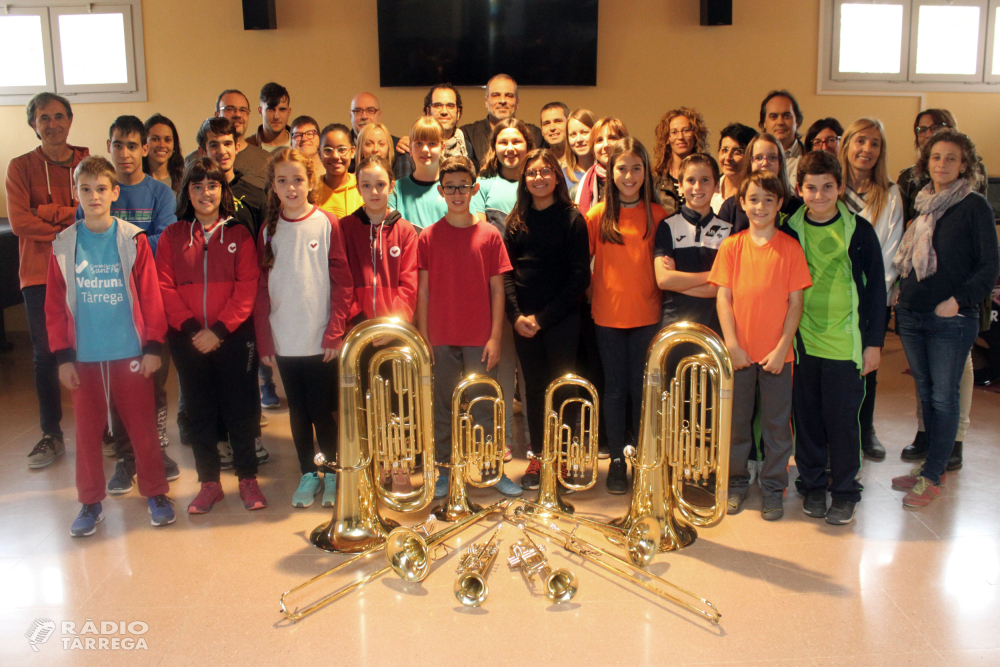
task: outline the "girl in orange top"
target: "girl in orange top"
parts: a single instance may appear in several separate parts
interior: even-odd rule
[[[611,460],[607,485],[609,493],[624,494],[628,489],[627,472],[623,451],[627,420],[626,403],[629,394],[632,399],[631,422],[634,434],[639,432],[642,380],[647,349],[658,329],[661,295],[655,279],[653,260],[655,228],[668,214],[655,200],[648,153],[639,141],[630,136],[613,144],[608,160],[608,176],[614,187],[608,187],[605,201],[594,206],[586,215],[591,255],[594,259],[592,308],[601,360],[605,373],[603,409]]]

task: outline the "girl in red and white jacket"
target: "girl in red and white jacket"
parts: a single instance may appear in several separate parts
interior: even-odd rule
[[[257,243],[262,267],[254,313],[256,335],[262,362],[279,370],[288,401],[290,426],[302,473],[300,484],[291,501],[294,507],[309,507],[324,486],[324,501],[334,502],[336,481],[332,473],[321,480],[314,459],[315,442],[328,461],[336,460],[337,427],[334,415],[337,402],[337,358],[353,300],[353,284],[339,218],[313,205],[313,191],[318,183],[312,160],[294,148],[276,152],[268,166],[268,212]]]
[[[214,161],[203,157],[187,167],[182,180],[178,204],[178,222],[172,224],[161,234],[156,256],[161,292],[169,328],[167,340],[175,363],[189,421],[192,444],[201,490],[188,507],[189,514],[207,513],[224,495],[220,482],[221,459],[217,444],[218,424],[223,423],[229,435],[241,498],[247,510],[266,508],[266,500],[258,485],[255,439],[258,416],[257,369],[252,314],[256,297],[259,269],[254,241],[247,230],[234,217],[234,201],[225,175]]]
[[[417,232],[413,225],[402,217],[399,212],[388,208],[389,197],[394,188],[395,181],[392,169],[386,159],[376,153],[360,161],[356,171],[358,186],[364,205],[341,221],[348,260],[353,278],[354,303],[351,310],[351,323],[356,325],[370,318],[392,316],[411,322],[415,313],[418,278],[416,250],[417,244]],[[398,492],[407,492],[411,490],[409,478],[405,473],[399,472],[393,476],[393,489]],[[361,358],[362,369],[367,367],[375,348],[368,348]],[[389,341],[376,341],[377,346]],[[383,471],[383,484],[388,472]]]

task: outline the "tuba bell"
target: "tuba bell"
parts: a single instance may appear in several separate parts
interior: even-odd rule
[[[733,385],[733,370],[731,358],[723,342],[707,327],[692,322],[681,322],[665,328],[656,335],[647,353],[637,450],[626,448],[634,470],[633,496],[628,515],[611,523],[627,530],[647,515],[652,515],[661,527],[660,552],[675,550],[690,545],[697,537],[696,527],[713,527],[725,516],[728,490],[730,437]],[[704,352],[682,358],[673,376],[668,376],[667,358],[677,346],[686,343],[697,344]],[[691,501],[687,496],[696,487],[708,492],[714,501],[708,506]]]
[[[383,317],[369,320],[351,330],[345,337],[339,358],[340,379],[339,396],[340,415],[337,463],[332,465],[321,453],[316,457],[321,469],[334,472],[337,478],[337,494],[332,520],[313,529],[310,539],[319,548],[336,553],[356,553],[385,542],[387,534],[399,524],[378,514],[377,499],[396,512],[414,512],[425,508],[434,497],[434,449],[431,363],[429,347],[414,327],[396,318]],[[413,491],[402,493],[386,489],[374,482],[380,469],[408,472],[422,470],[422,485]],[[403,346],[379,350],[373,355],[368,369],[362,369],[362,354],[379,339],[386,337],[402,340]],[[368,375],[368,393],[363,395],[362,374],[366,370]],[[383,365],[390,365],[389,379],[381,375]]]
[[[432,510],[431,514],[440,520],[450,522],[458,521],[482,509],[468,500],[466,483],[478,488],[484,488],[496,484],[503,476],[506,435],[505,412],[502,390],[498,382],[489,376],[478,374],[470,374],[457,385],[452,397],[452,444],[450,462],[447,466],[450,470],[448,494],[443,503]],[[492,433],[487,433],[482,425],[475,423],[472,413],[475,406],[483,402],[492,410],[494,427]],[[487,386],[489,393],[469,398],[468,406],[462,409],[462,399],[466,391],[480,385]]]

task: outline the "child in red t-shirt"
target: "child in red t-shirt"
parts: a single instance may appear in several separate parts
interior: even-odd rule
[[[750,481],[747,465],[753,438],[752,427],[755,398],[759,391],[759,413],[765,456],[759,479],[763,499],[761,516],[766,520],[777,520],[783,516],[783,495],[788,483],[787,467],[793,446],[791,423],[793,340],[803,309],[803,291],[812,284],[804,254],[797,241],[775,227],[775,219],[782,205],[784,187],[777,176],[762,170],[749,175],[741,185],[738,198],[750,221],[750,228],[729,237],[721,244],[708,281],[718,286],[717,309],[726,345],[731,355],[735,371],[733,396],[728,513],[735,514],[741,511]]]
[[[452,394],[462,378],[471,373],[485,374],[495,378],[499,359],[505,300],[503,274],[512,269],[500,233],[491,224],[479,221],[469,210],[471,199],[478,191],[474,165],[466,156],[448,158],[441,166],[438,187],[449,209],[445,217],[422,232],[417,241],[417,262],[419,273],[417,301],[417,322],[419,330],[432,348],[434,392],[434,425],[436,458],[439,465],[450,461],[452,432]],[[492,414],[481,401],[472,417],[489,433],[492,429]],[[448,468],[440,468],[435,490],[435,499],[447,496],[449,477]],[[503,495],[520,496],[523,490],[504,475],[496,486]]]

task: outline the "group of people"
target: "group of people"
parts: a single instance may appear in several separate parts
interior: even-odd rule
[[[902,457],[924,463],[892,483],[907,492],[903,504],[919,508],[940,495],[946,472],[960,467],[969,402],[963,372],[1000,270],[1000,256],[981,158],[946,109],[923,110],[913,123],[917,164],[890,182],[884,126],[875,118],[860,118],[844,129],[834,118],[819,119],[801,140],[802,113],[792,93],[772,90],[761,103],[758,130],[735,122],[723,128],[713,157],[703,116],[682,106],[663,115],[651,153],[618,119],[552,102],[541,109],[538,128],[517,118],[518,84],[502,73],[486,85],[486,118],[462,126],[462,95],[448,83],[432,87],[424,99],[423,114],[401,139],[382,124],[378,98],[363,92],[351,100],[351,126],[292,115],[290,93],[272,82],[259,92],[260,128],[247,137],[251,103],[239,90],[225,90],[197,134],[198,149],[184,158],[175,125],[166,117],[119,116],[109,128],[108,160],[67,142],[73,114],[68,100],[48,92],[27,104],[28,121],[42,144],[10,162],[6,183],[10,223],[20,239],[20,276],[32,339],[43,436],[28,456],[29,468],[44,468],[64,452],[59,382],[73,391],[80,511],[70,530],[75,537],[94,534],[106,494],[127,494],[136,478],[156,526],[175,521],[168,485],[180,472],[166,451],[166,370],[172,358],[180,387],[178,418],[182,441],[192,446],[201,489],[187,511],[202,514],[223,498],[220,470],[234,468],[242,502],[250,511],[267,506],[256,475],[269,456],[261,441],[262,407],[277,407],[272,371],[280,372],[302,477],[291,504],[335,503],[336,480],[313,461],[317,445],[328,461],[337,460],[337,355],[346,331],[373,317],[393,316],[413,323],[432,348],[437,498],[448,494],[452,392],[473,371],[496,377],[508,402],[506,459],[512,459],[514,395],[520,393],[530,461],[519,485],[503,475],[495,488],[507,497],[538,488],[546,387],[568,371],[591,379],[601,395],[601,457],[610,459],[606,486],[615,495],[630,489],[624,445],[638,433],[646,350],[660,328],[685,320],[714,329],[730,352],[735,370],[728,512],[740,512],[750,484],[760,483],[763,519],[781,519],[793,446],[804,513],[836,525],[851,523],[861,497],[860,460],[886,457],[873,428],[876,374],[891,307],[915,381],[922,429]],[[410,477],[386,469],[375,483],[408,489]],[[118,458],[115,473],[106,484],[101,453]],[[478,408],[473,416],[487,426],[493,415]]]

